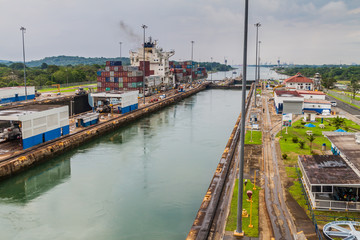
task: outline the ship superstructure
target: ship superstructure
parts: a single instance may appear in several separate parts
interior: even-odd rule
[[[157,46],[157,41],[153,41],[150,36],[149,41],[144,43],[144,48],[139,48],[135,51],[130,51],[130,58],[131,66],[137,67],[141,70],[145,69],[145,88],[149,88],[150,92],[154,88],[164,87],[166,88],[174,86],[174,76],[171,74],[169,66],[169,58],[175,54],[175,50],[168,51],[168,52]],[[145,60],[144,57],[144,49],[145,51]]]

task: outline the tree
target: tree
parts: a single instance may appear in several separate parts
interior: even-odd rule
[[[360,84],[358,83],[358,79],[357,81],[353,75],[351,78],[350,86],[349,86],[351,94],[351,98],[354,99],[355,99],[355,97],[357,93],[360,89]]]
[[[312,144],[315,139],[315,138],[312,134],[308,136],[307,137],[308,141],[309,139],[310,145],[310,151],[312,151]]]
[[[43,62],[40,68],[43,69],[47,69],[48,68],[48,64],[44,62]]]
[[[13,69],[20,70],[24,68],[24,64],[22,63],[12,63],[9,67]]]
[[[338,129],[343,125],[345,124],[345,119],[341,117],[338,116],[332,119],[332,124],[336,127],[334,128]]]
[[[321,83],[324,87],[330,89],[328,88],[333,88],[335,83],[336,83],[336,80],[334,78],[328,77],[324,77],[321,79]]]

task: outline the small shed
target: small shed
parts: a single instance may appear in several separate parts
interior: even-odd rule
[[[18,123],[21,132],[23,149],[29,148],[44,142],[52,140],[67,134],[69,134],[69,110],[68,106],[52,105],[32,105],[30,106],[26,106],[14,108],[6,110],[0,111],[0,120],[5,121],[14,122]]]
[[[303,116],[305,118],[303,118],[305,122],[315,122],[316,120],[316,118],[317,112],[313,110],[304,110],[303,113],[304,113]]]
[[[92,108],[93,107],[98,107],[102,105],[104,101],[114,105],[119,105],[119,109],[121,113],[125,113],[138,109],[138,99],[139,91],[129,91],[125,92],[121,91],[113,91],[111,92],[90,93],[90,97],[93,104]]]

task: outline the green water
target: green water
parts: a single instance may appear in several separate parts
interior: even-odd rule
[[[0,183],[0,239],[24,239],[28,240],[53,239],[146,239],[185,239],[190,229],[240,111],[241,91],[221,90],[207,90],[143,119],[103,137],[10,179]]]

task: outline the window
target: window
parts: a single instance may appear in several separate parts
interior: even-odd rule
[[[311,190],[313,193],[317,192],[321,192],[321,186],[312,186]]]
[[[333,186],[323,186],[323,191],[321,192],[333,192],[332,187]]]

